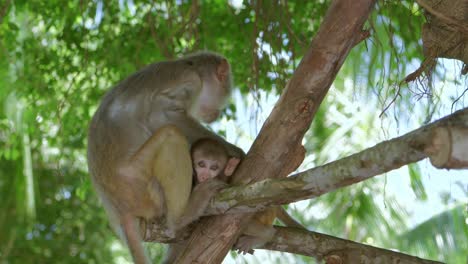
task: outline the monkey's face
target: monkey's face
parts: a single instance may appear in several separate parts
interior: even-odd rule
[[[197,179],[198,182],[200,183],[218,176],[221,175],[222,172],[226,164],[226,162],[223,163],[222,161],[210,159],[194,159],[193,164]]]
[[[220,111],[225,105],[226,99],[229,95],[231,90],[231,76],[229,63],[224,58],[217,66],[215,71],[204,72],[201,77],[202,81],[202,86],[198,96],[193,103],[190,112],[194,117],[204,122],[209,123],[213,122],[218,118]]]
[[[208,81],[205,81],[202,87],[200,94],[193,105],[191,111],[192,115],[196,118],[206,123],[210,123],[216,120],[220,114],[220,110],[224,107],[226,98],[228,94],[228,92],[224,86],[220,82],[216,80],[212,80]]]

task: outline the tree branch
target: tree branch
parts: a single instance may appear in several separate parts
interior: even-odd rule
[[[294,228],[290,228],[275,226],[276,234],[274,238],[262,248],[265,249],[298,254],[314,257],[319,260],[324,259],[326,263],[362,263],[366,264],[377,263],[423,264],[440,263],[435,261],[427,260],[422,259],[399,252],[379,248],[335,237],[315,232]]]
[[[440,136],[436,132],[447,127],[468,128],[468,107],[404,135],[378,144],[360,152],[344,158],[297,174],[284,179],[273,180],[269,179],[244,186],[236,186],[222,190],[214,199],[206,211],[207,214],[218,214],[260,211],[270,205],[284,204],[320,196],[325,193],[366,180],[370,178],[401,167],[408,164],[416,162],[428,157],[427,150],[433,148],[434,137]],[[466,149],[462,148],[459,152],[466,153]],[[448,145],[452,145],[452,142],[444,142]],[[439,152],[435,152],[432,156],[436,156]],[[457,164],[460,164],[460,157]]]

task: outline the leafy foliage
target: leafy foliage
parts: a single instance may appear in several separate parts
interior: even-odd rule
[[[0,263],[109,263],[120,258],[129,259],[126,251],[122,250],[108,226],[106,218],[90,183],[86,166],[86,132],[89,121],[104,93],[114,84],[145,65],[163,59],[177,57],[193,51],[207,49],[219,52],[230,58],[237,87],[244,98],[253,97],[258,102],[263,95],[278,94],[283,90],[323,19],[330,1],[277,1],[249,2],[208,0],[204,1],[69,1],[7,0],[0,3],[0,200]],[[420,31],[423,20],[422,13],[412,1],[380,1],[367,26],[373,33],[372,38],[354,48],[334,83],[335,94],[321,107],[307,136],[306,146],[312,157],[307,165],[321,164],[364,148],[378,126],[375,118],[354,105],[356,97],[375,102],[370,107],[381,110],[393,102],[394,119],[410,115],[414,105],[415,88],[398,84],[421,59]],[[375,194],[381,195],[381,181],[370,181],[331,194],[308,205],[326,207],[328,213],[318,228],[337,235],[368,242],[370,236],[384,246],[399,235],[394,230],[404,230],[406,213],[392,198],[387,196],[389,207],[384,211],[374,201]],[[416,167],[409,167],[414,192],[423,200],[425,192]],[[231,101],[224,115],[235,121],[238,103]],[[428,102],[421,104],[428,116],[435,110],[437,101],[429,97]],[[415,230],[402,237],[427,240],[423,232]],[[155,259],[163,254],[161,247],[150,247]],[[331,152],[338,139],[344,146],[338,154]],[[466,232],[466,225],[456,225],[449,232]],[[466,238],[457,238],[458,245],[466,245]],[[315,225],[311,217],[297,216]],[[424,245],[437,249],[438,244]],[[444,224],[451,220],[440,218]]]
[[[465,251],[468,246],[468,242],[466,238],[468,237],[468,229],[466,226],[466,220],[468,216],[466,204],[462,204],[454,207],[442,213],[435,216],[412,229],[404,233],[400,236],[401,246],[419,254],[426,253],[428,248],[440,248],[441,250],[431,252],[429,257],[435,259],[445,259],[449,263],[464,263],[466,260],[466,254],[460,254],[461,252]]]

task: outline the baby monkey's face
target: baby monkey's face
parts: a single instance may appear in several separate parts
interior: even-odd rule
[[[216,159],[212,157],[204,157],[194,152],[193,159],[193,166],[196,174],[197,180],[200,183],[205,181],[219,176],[223,171],[226,165],[227,159],[225,158],[220,158]]]

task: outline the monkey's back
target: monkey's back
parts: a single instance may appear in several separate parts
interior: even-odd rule
[[[131,186],[136,186],[135,190],[129,189],[125,178],[118,179],[119,171],[154,132],[158,128],[166,123],[165,108],[158,109],[158,106],[164,105],[164,98],[158,95],[163,92],[161,88],[170,80],[162,77],[165,73],[163,69],[173,62],[162,62],[150,65],[135,73],[115,86],[105,95],[90,124],[88,136],[88,163],[89,171],[95,187],[105,197],[121,197],[112,193],[127,192],[126,197],[138,196],[141,192],[140,188],[147,188],[148,183],[144,181],[145,175],[141,175],[143,179],[140,185],[136,179],[131,179]],[[124,207],[133,207],[132,203],[125,206],[121,201],[107,201],[113,204],[120,204]],[[134,197],[133,201],[143,201],[149,199],[146,197]],[[153,116],[151,124],[147,124],[149,116]],[[159,118],[153,118],[159,113]]]
[[[105,95],[90,124],[88,136],[88,162],[91,163],[90,173],[95,175],[96,171],[93,166],[96,162],[105,167],[105,171],[112,170],[113,163],[125,161],[134,154],[143,143],[154,133],[156,129],[168,123],[167,112],[172,110],[165,106],[170,99],[165,94],[171,91],[165,91],[161,88],[166,86],[171,82],[171,78],[166,77],[174,73],[168,74],[166,69],[175,67],[176,61],[169,61],[152,64],[135,73],[115,86]]]

